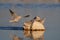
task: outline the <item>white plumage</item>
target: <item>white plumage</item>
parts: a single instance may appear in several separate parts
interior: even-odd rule
[[[8,22],[13,22],[14,23],[19,21],[22,17],[22,16],[19,16],[10,9],[9,10],[11,14],[11,20]],[[25,17],[29,17],[31,15],[25,15],[27,16],[23,16],[25,19]]]
[[[34,20],[33,18],[31,22],[31,20],[24,23],[23,27],[25,28],[23,29],[33,29],[34,30],[36,29],[39,30],[37,29],[41,30],[39,29],[45,30],[44,24],[45,18],[41,19],[39,18],[41,17],[37,16],[35,18],[34,16]]]

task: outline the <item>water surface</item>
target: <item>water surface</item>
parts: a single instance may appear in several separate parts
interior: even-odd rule
[[[1,3],[0,6],[0,26],[5,27],[13,27],[11,26],[18,27],[16,26],[21,27],[22,27],[24,22],[32,19],[36,16],[38,15],[39,16],[42,18],[44,18],[45,16],[46,20],[44,24],[44,25],[46,29],[46,30],[44,34],[44,40],[60,40],[60,31],[59,33],[60,27],[60,4],[19,4],[21,3],[17,4],[19,3],[15,4],[10,4],[12,3],[6,4],[8,3],[4,4],[6,3]],[[33,40],[33,38],[31,37],[28,38],[24,36],[24,31],[19,30],[15,31],[17,30],[0,30],[0,40],[11,40],[13,39],[9,37],[10,32],[11,34],[15,34],[20,37],[24,40]],[[11,17],[10,14],[9,9],[11,9],[19,15],[23,16],[27,14],[28,14],[32,15],[30,17],[25,19],[23,17],[18,23],[12,24],[14,23],[9,23],[10,17]],[[32,34],[34,33],[33,31]],[[37,40],[37,39],[36,38],[36,40]]]

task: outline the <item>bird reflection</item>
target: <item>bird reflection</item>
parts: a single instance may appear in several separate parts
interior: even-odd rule
[[[44,40],[44,32],[46,31],[30,31],[24,30],[23,33],[24,31],[24,36],[27,38],[31,38],[28,40]],[[25,38],[22,38],[16,35],[10,35],[11,38],[12,36],[12,40],[23,40]]]
[[[9,37],[13,39],[11,40],[22,40],[24,39],[20,37],[15,34],[10,34]]]
[[[13,40],[24,40],[21,38],[16,35],[14,35],[13,38]]]
[[[28,38],[28,37],[34,40],[44,40],[44,32],[46,31],[28,31],[24,30],[24,36]]]

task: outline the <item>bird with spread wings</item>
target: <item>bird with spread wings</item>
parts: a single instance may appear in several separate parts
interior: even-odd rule
[[[10,9],[9,9],[11,16],[11,20],[8,22],[14,22],[12,23],[18,22],[21,18],[25,18],[30,16],[31,15],[21,16],[17,15],[17,14]]]

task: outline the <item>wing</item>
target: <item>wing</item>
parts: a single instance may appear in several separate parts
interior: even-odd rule
[[[16,16],[17,16],[10,8],[9,10],[11,14],[11,16],[15,17]]]
[[[41,21],[41,22],[43,25],[46,19],[47,18],[45,18],[44,17]]]
[[[30,17],[30,15],[25,15],[27,16],[23,16],[26,17]]]

